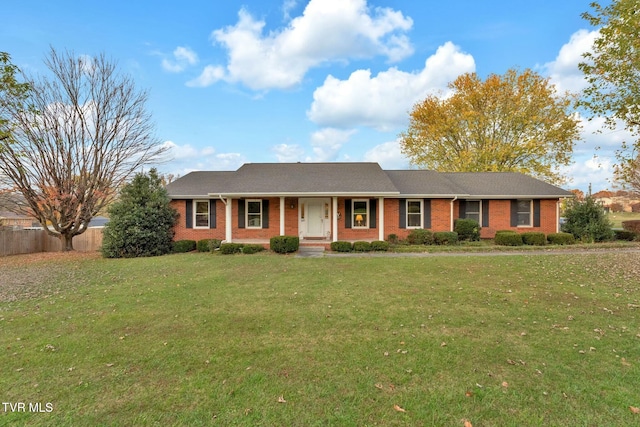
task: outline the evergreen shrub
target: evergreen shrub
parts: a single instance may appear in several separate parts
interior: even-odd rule
[[[374,251],[388,251],[390,246],[389,242],[385,241],[375,241],[371,242],[371,250]]]
[[[355,241],[353,245],[353,251],[356,252],[367,252],[371,251],[371,245],[369,242],[365,241]]]
[[[430,230],[420,229],[412,229],[406,239],[408,244],[415,245],[430,245],[434,244],[434,239],[433,234]]]
[[[351,252],[353,248],[352,242],[342,241],[331,242],[331,250],[337,252]]]
[[[438,245],[454,245],[458,243],[458,233],[454,231],[455,232],[437,232],[433,233],[434,242]]]
[[[530,245],[541,246],[546,245],[547,241],[545,233],[539,232],[526,232],[521,234],[523,241],[525,245]]]
[[[173,252],[176,253],[184,253],[194,251],[196,248],[196,241],[192,240],[179,240],[174,242],[173,243]]]
[[[461,241],[480,241],[480,232],[481,228],[479,224],[476,220],[472,219],[459,218],[455,220],[454,225],[454,231],[458,233],[458,239]]]
[[[298,251],[299,247],[299,237],[295,236],[275,236],[270,239],[270,249],[274,252],[282,254],[292,253]]]
[[[515,232],[503,232],[498,234],[497,232],[493,242],[497,245],[506,246],[520,246],[524,244],[523,240],[522,235]]]
[[[551,233],[547,235],[547,239],[551,244],[560,245],[570,245],[575,243],[575,237],[570,233],[561,232],[559,233]]]

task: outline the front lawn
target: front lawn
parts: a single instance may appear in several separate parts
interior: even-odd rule
[[[543,255],[305,258],[267,254],[227,256],[193,253],[152,258],[113,260],[92,257],[19,263],[20,257],[3,258],[0,299],[0,381],[1,399],[0,424],[67,426],[85,425],[358,426],[375,425],[462,426],[467,419],[475,426],[632,425],[640,423],[640,393],[640,268],[638,253]],[[21,401],[27,410],[11,411]]]

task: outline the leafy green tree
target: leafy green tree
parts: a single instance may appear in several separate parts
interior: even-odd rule
[[[587,242],[596,242],[612,240],[614,236],[611,223],[607,217],[603,207],[589,194],[582,200],[573,199],[569,201],[564,214],[566,221],[562,226],[562,231],[573,234],[577,239]]]
[[[178,214],[170,205],[170,200],[159,176],[155,169],[151,169],[148,174],[140,173],[136,175],[131,183],[125,185],[122,189],[120,198],[109,207],[109,223],[104,227],[103,236],[102,253],[104,257],[111,258],[154,256],[166,254],[172,251],[173,228],[176,222]]]
[[[19,69],[11,63],[11,59],[9,54],[5,52],[0,52],[0,150],[2,150],[2,145],[8,142],[11,135],[12,123],[10,115],[10,111],[23,108],[29,92],[29,84],[16,80],[16,75],[19,74]]]
[[[589,85],[584,91],[579,104],[596,116],[605,118],[605,126],[610,129],[616,129],[618,120],[622,122],[636,139],[633,143],[625,142],[618,152],[618,162],[616,174],[619,179],[633,186],[634,167],[637,167],[637,156],[640,152],[640,12],[638,0],[614,0],[604,8],[599,2],[590,3],[594,12],[584,12],[581,16],[594,26],[599,28],[599,35],[594,42],[592,50],[583,55],[585,61],[579,64],[579,68],[584,72]],[[633,188],[640,193],[640,187]]]
[[[520,72],[512,68],[503,75],[491,74],[484,82],[474,73],[466,73],[448,85],[453,94],[447,98],[429,96],[423,101],[415,105],[410,114],[409,130],[400,134],[402,152],[417,166],[440,171],[511,171],[525,173],[555,183],[561,183],[564,177],[559,174],[557,166],[570,164],[574,142],[580,135],[578,120],[570,110],[573,100],[569,94],[559,94],[549,80],[530,70]]]

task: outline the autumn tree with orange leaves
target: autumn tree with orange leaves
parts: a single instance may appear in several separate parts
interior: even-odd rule
[[[4,102],[3,120],[10,125],[11,132],[0,148],[0,170],[15,190],[23,195],[31,213],[45,228],[48,233],[61,239],[65,251],[73,250],[72,238],[86,230],[91,219],[116,196],[116,190],[144,166],[160,159],[165,150],[155,137],[151,118],[146,109],[147,93],[136,89],[129,75],[119,73],[115,63],[100,55],[96,57],[76,56],[69,52],[61,53],[52,48],[44,61],[52,77],[21,75],[29,88],[28,98],[23,102]],[[0,97],[8,97],[11,93],[3,92]]]
[[[401,149],[413,165],[428,169],[453,172],[508,171],[525,173],[555,184],[563,184],[564,178],[557,167],[570,164],[574,144],[581,134],[578,119],[571,111],[572,95],[558,93],[549,80],[530,70],[520,72],[512,68],[503,75],[491,74],[484,82],[474,73],[463,74],[449,84],[450,96],[429,96],[414,106],[410,114],[410,122],[408,130],[400,134]]]

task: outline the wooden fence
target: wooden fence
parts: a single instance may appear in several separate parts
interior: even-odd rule
[[[43,230],[0,230],[0,257],[4,256],[42,252],[54,252],[61,251],[62,245],[60,239],[49,235]],[[90,228],[82,234],[74,237],[73,242],[74,249],[81,252],[89,252],[99,250],[102,244],[102,228]]]

